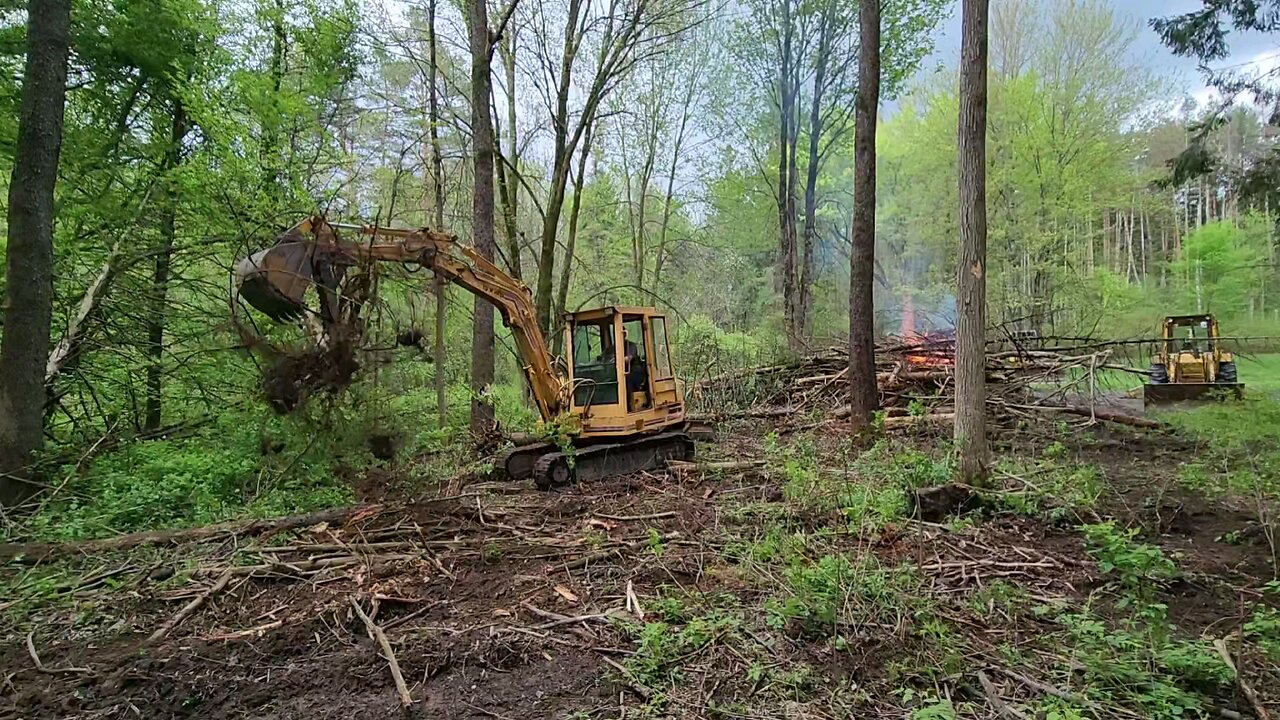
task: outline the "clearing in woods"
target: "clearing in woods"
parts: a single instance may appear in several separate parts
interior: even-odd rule
[[[257,525],[165,538],[129,549],[94,546],[7,546],[0,718],[383,718],[401,715],[428,718],[643,718],[1261,717],[1280,702],[1280,583],[1276,583],[1275,503],[1280,469],[1280,404],[1256,396],[1241,405],[1212,406],[1168,415],[1169,429],[1148,429],[1065,416],[999,416],[997,489],[958,500],[969,511],[957,517],[932,515],[933,494],[913,508],[904,498],[953,476],[944,432],[924,423],[852,445],[841,421],[819,411],[725,422],[720,444],[700,447],[701,464],[541,493],[523,484],[460,478],[429,499],[380,502],[277,529]],[[399,689],[381,640],[393,655],[404,686]]]

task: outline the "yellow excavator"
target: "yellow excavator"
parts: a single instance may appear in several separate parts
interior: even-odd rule
[[[1144,386],[1144,404],[1156,404],[1219,397],[1240,397],[1244,386],[1238,380],[1233,354],[1222,349],[1218,322],[1211,314],[1168,316],[1162,321],[1160,347],[1149,371],[1148,381]]]
[[[511,479],[532,478],[540,489],[658,467],[668,460],[693,460],[693,428],[686,422],[683,389],[672,368],[665,316],[652,307],[608,306],[565,315],[564,360],[560,371],[538,325],[532,293],[527,287],[452,235],[433,229],[408,230],[327,222],[322,216],[310,216],[278,236],[273,245],[239,261],[234,272],[239,295],[251,305],[278,322],[306,318],[306,291],[316,286],[323,317],[333,317],[323,305],[335,302],[336,280],[347,267],[378,261],[418,265],[492,303],[512,332],[524,375],[543,421],[568,430],[574,447],[565,449],[552,442],[520,445],[505,452],[501,463]]]

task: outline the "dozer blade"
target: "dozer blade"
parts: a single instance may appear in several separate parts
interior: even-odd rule
[[[1241,398],[1244,385],[1240,383],[1184,383],[1144,384],[1144,404],[1165,404],[1181,402],[1226,400]]]

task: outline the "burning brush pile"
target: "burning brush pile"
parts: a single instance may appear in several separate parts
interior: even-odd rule
[[[818,411],[845,417],[848,412],[848,348],[837,345],[788,363],[735,370],[696,382],[689,395],[690,405],[707,417],[781,417]],[[1041,350],[1032,350],[1007,342],[988,342],[986,376],[989,408],[1004,418],[1046,412],[1066,413],[1142,427],[1158,427],[1155,421],[1103,409],[1093,402],[1093,374],[1107,366],[1105,353],[1077,355]],[[955,343],[954,331],[941,330],[933,332],[884,338],[876,344],[877,385],[888,426],[950,422],[953,418]]]

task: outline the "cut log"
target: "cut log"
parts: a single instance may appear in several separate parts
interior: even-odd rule
[[[692,470],[707,471],[729,471],[753,469],[764,466],[764,461],[730,461],[708,462],[691,462],[675,460],[668,460],[666,466],[670,469],[684,471]]]
[[[1049,412],[1055,412],[1093,418],[1099,420],[1141,428],[1158,429],[1165,427],[1162,422],[1149,418],[1135,416],[1095,407],[1076,406],[1040,405],[1025,405],[1005,404],[1009,407],[1026,410]]]
[[[954,423],[955,413],[934,413],[915,416],[910,415],[894,417],[885,417],[884,426],[886,430],[939,427],[945,427]]]

